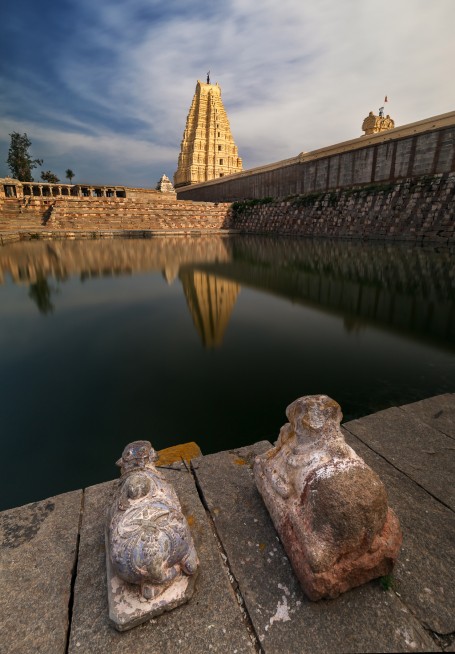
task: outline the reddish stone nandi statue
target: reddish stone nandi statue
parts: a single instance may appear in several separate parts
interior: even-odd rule
[[[390,573],[400,550],[402,537],[397,517],[388,506],[385,488],[377,475],[346,443],[340,429],[342,415],[340,407],[335,401],[324,395],[300,397],[287,408],[286,414],[290,422],[282,427],[276,447],[257,457],[254,464],[254,473],[257,486],[263,498],[296,574],[307,596],[314,601],[324,597],[332,598],[347,590],[370,580]]]

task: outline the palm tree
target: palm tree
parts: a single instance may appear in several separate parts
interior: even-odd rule
[[[66,178],[68,179],[71,184],[71,182],[72,178],[76,175],[74,173],[71,169],[67,169],[65,173]]]

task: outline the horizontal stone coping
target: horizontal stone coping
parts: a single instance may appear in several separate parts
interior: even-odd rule
[[[170,192],[160,191],[156,189],[137,187],[130,187],[123,185],[119,185],[99,184],[86,182],[76,183],[74,184],[60,181],[56,183],[47,182],[43,180],[31,181],[22,181],[14,178],[7,177],[3,178],[0,178],[0,184],[26,186],[43,186],[56,188],[60,187],[72,189],[73,188],[99,189],[129,191],[140,193],[147,193],[159,195],[164,195],[166,194],[173,195],[174,192]]]
[[[177,187],[177,193],[181,193],[186,190],[221,184],[229,180],[239,179],[297,164],[303,164],[315,160],[364,148],[369,146],[391,141],[438,129],[441,129],[455,125],[455,111],[442,114],[371,135],[363,135],[357,138],[331,145],[308,152],[303,152],[293,157],[228,175],[201,183]]]
[[[166,207],[174,207],[193,206],[197,208],[201,207],[218,208],[222,209],[231,205],[231,202],[223,202],[188,200],[177,200],[174,194],[171,198],[163,198],[161,195],[157,197],[153,196],[153,201],[149,198],[143,198],[131,196],[120,198],[121,197],[89,196],[30,196],[7,198],[0,198],[0,207],[4,208],[13,207],[26,208],[31,205],[49,205],[57,207],[76,205],[81,206],[85,204],[89,205],[98,204],[101,206],[107,205],[116,206],[114,205],[124,206],[153,207],[161,204]]]

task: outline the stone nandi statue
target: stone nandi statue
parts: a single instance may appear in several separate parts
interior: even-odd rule
[[[323,597],[335,597],[348,589],[380,576],[390,573],[400,548],[402,538],[398,520],[388,505],[386,491],[379,477],[354,451],[345,441],[340,426],[342,416],[340,406],[332,399],[324,395],[301,397],[288,406],[286,412],[289,422],[282,427],[276,447],[255,459],[254,468],[255,481],[275,525],[296,574],[307,596],[314,601]]]
[[[156,468],[154,462],[158,458],[149,441],[135,441],[126,446],[117,464],[121,469],[121,477],[115,499],[108,512],[106,537],[110,571],[117,580],[115,589],[110,588],[110,599],[115,600],[115,594],[119,588],[119,579],[136,587],[122,585],[122,593],[126,591],[137,595],[137,606],[142,605],[142,610],[146,610],[145,601],[150,600],[146,617],[122,629],[128,628],[188,600],[187,578],[196,574],[199,562],[188,523],[183,514],[176,492],[166,480],[162,471]],[[185,586],[184,598],[176,603],[176,594],[172,589],[181,589]],[[118,622],[111,616],[119,629]],[[190,584],[192,592],[194,584]]]

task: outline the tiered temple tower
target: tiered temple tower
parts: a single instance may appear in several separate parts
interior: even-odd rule
[[[178,163],[178,168],[174,176],[174,188],[209,180],[242,171],[242,162],[232,136],[228,118],[221,99],[221,87],[217,84],[204,83],[198,80],[195,92],[184,131]]]
[[[179,277],[182,283],[187,303],[197,330],[205,347],[212,348],[220,346],[240,290],[239,284],[202,271],[186,268],[180,271]]]

